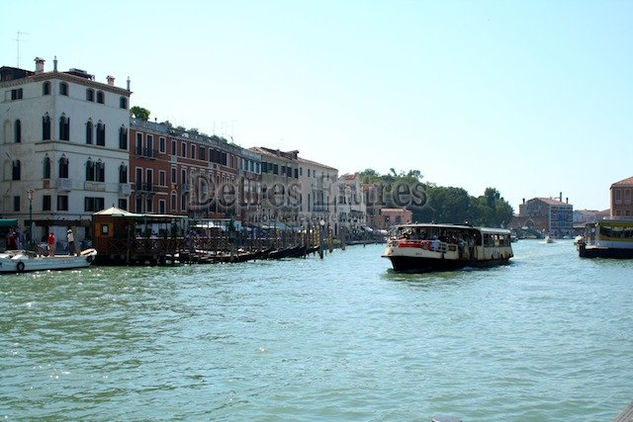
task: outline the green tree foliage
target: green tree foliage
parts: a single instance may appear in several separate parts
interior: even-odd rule
[[[144,121],[148,121],[149,117],[151,113],[148,109],[142,107],[136,106],[134,106],[130,108],[130,115],[134,118]]]

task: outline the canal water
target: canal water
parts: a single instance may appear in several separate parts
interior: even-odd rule
[[[513,244],[515,255],[511,265],[483,270],[467,270],[437,274],[393,274],[387,260],[380,258],[383,245],[355,246],[325,256],[277,261],[172,267],[95,267],[78,271],[0,276],[0,418],[11,421],[54,420],[150,420],[305,421],[328,420],[363,421],[430,421],[433,416],[455,416],[467,421],[611,421],[633,398],[633,261],[580,260],[570,240],[552,244],[528,240]]]

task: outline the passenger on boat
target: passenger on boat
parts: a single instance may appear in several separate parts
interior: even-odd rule
[[[464,255],[465,246],[465,242],[463,238],[460,236],[457,242],[458,248],[459,259],[463,259]]]
[[[431,246],[432,250],[437,251],[440,249],[440,241],[437,236],[433,236],[433,240],[431,242]]]

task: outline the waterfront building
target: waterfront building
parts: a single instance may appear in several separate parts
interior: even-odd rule
[[[610,217],[629,217],[633,216],[633,203],[632,199],[633,183],[633,177],[629,177],[612,184],[610,188]]]
[[[412,223],[412,212],[404,208],[381,208],[380,211],[380,218],[378,221],[377,227],[381,229],[386,229],[395,225],[408,224]]]
[[[340,225],[352,233],[359,233],[367,223],[367,216],[366,197],[363,192],[360,178],[357,172],[353,174],[345,174],[339,177],[338,182],[338,220]]]
[[[329,226],[334,235],[339,235],[339,225],[337,209],[338,207],[338,170],[330,166],[313,161],[298,157],[299,171],[299,178],[301,189],[300,219],[304,225],[306,225],[324,222]]]
[[[519,205],[519,217],[514,219],[522,227],[527,227],[535,229],[542,233],[557,237],[573,234],[573,205],[568,203],[568,198],[564,203],[562,200],[562,192],[558,199],[542,197],[533,198],[527,201],[523,200],[523,203]]]
[[[214,219],[234,218],[243,221],[253,218],[246,215],[252,202],[246,203],[245,198],[252,201],[252,195],[257,193],[257,183],[261,176],[259,155],[216,136],[209,136],[192,131],[175,128],[167,122],[161,123],[131,119],[130,128],[130,179],[132,185],[131,202],[131,211],[138,213],[150,213],[188,215],[195,218]]]
[[[94,75],[78,68],[59,72],[56,58],[52,71],[45,71],[45,59],[35,58],[35,71],[5,66],[0,68],[0,120],[2,124],[0,139],[3,161],[2,194],[1,211],[4,216],[18,219],[23,230],[32,227],[33,240],[39,241],[52,231],[58,239],[65,239],[67,226],[74,226],[76,239],[90,237],[91,214],[113,204],[125,208],[129,199],[128,168],[129,164],[128,143],[130,84],[128,79],[126,88],[116,87],[114,77],[108,75],[105,83],[97,82]]]

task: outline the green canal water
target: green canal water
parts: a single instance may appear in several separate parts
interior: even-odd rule
[[[0,419],[12,421],[53,420],[157,420],[430,421],[434,415],[454,416],[468,421],[610,421],[633,399],[633,261],[579,260],[570,240],[551,244],[527,240],[513,244],[515,255],[511,265],[489,269],[429,274],[393,274],[387,260],[380,258],[383,245],[356,246],[332,253],[322,261],[317,257],[278,261],[172,267],[95,267],[78,271],[0,276]]]

